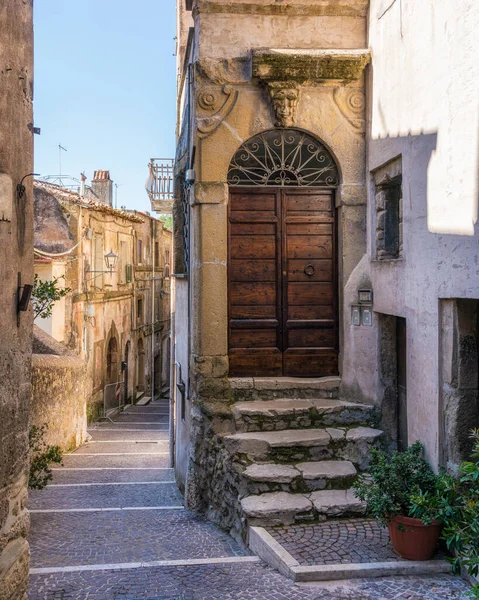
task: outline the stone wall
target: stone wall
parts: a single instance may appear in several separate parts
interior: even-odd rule
[[[0,279],[1,342],[0,349],[0,596],[3,600],[25,600],[28,581],[29,550],[26,538],[29,526],[29,517],[26,509],[28,470],[28,410],[30,395],[30,373],[33,317],[30,309],[17,315],[17,292],[19,284],[33,284],[33,219],[32,180],[28,177],[23,180],[25,192],[18,195],[17,186],[25,176],[33,172],[33,116],[32,107],[33,85],[33,42],[32,1],[2,0],[0,11]]]
[[[83,443],[86,438],[86,374],[85,363],[79,358],[72,356],[59,356],[51,354],[34,354],[32,362],[32,396],[30,408],[30,425],[42,426],[44,424],[48,425],[44,440],[50,445],[58,445],[65,451],[72,450]]]
[[[64,452],[74,449],[85,441],[87,434],[86,404],[87,400],[87,374],[86,363],[67,348],[37,326],[34,326],[33,352],[32,363],[32,397],[30,407],[30,426],[34,425],[40,427],[45,424],[48,426],[44,440],[50,445],[59,445]]]

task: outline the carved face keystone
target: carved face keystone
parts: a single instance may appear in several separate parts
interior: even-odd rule
[[[287,84],[280,85],[272,84],[269,87],[270,96],[272,105],[276,119],[275,125],[281,127],[290,127],[294,125],[296,121],[296,114],[299,97],[299,88],[295,86],[294,87]]]

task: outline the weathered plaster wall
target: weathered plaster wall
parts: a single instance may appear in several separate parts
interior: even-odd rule
[[[29,517],[26,509],[28,470],[28,410],[31,391],[30,382],[32,331],[32,309],[21,314],[18,328],[16,311],[18,276],[20,272],[22,283],[33,284],[33,207],[31,178],[24,179],[25,193],[21,198],[17,197],[16,188],[24,176],[33,171],[33,136],[30,127],[33,121],[32,105],[33,87],[33,33],[31,1],[3,0],[0,9],[0,279],[0,299],[2,343],[0,348],[0,597],[4,600],[25,600],[28,580],[29,552],[26,536],[29,526]]]
[[[197,1],[197,6],[195,23],[199,30],[198,46],[199,50],[199,58],[218,59],[222,60],[246,56],[251,49],[260,48],[364,48],[366,41],[366,16],[367,2],[363,0],[341,3],[334,1],[323,3],[320,7],[316,2],[288,0],[280,4],[271,1],[237,2],[222,0],[213,2]]]
[[[439,387],[440,340],[439,298],[479,298],[477,226],[478,184],[479,65],[476,59],[479,49],[476,32],[479,25],[479,7],[472,0],[455,3],[430,0],[419,3],[409,0],[393,3],[377,0],[372,0],[370,12],[370,45],[373,57],[369,85],[370,116],[368,150],[368,169],[372,170],[401,154],[403,174],[403,260],[375,262],[373,249],[374,215],[373,190],[370,189],[369,261],[362,261],[353,274],[354,282],[371,281],[375,293],[374,308],[376,312],[405,317],[407,321],[408,373],[407,381],[409,442],[420,439],[425,443],[429,459],[437,466],[441,453],[440,432],[443,425],[443,401]],[[377,345],[377,328],[348,328],[344,346],[348,349],[342,381],[351,392],[381,403],[381,387],[377,379],[376,360],[371,360]],[[351,281],[351,299],[355,287]]]

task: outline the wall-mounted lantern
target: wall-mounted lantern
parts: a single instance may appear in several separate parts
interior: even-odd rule
[[[118,256],[111,250],[110,249],[110,253],[106,254],[105,257],[105,262],[110,274],[111,275],[116,265],[118,260]]]
[[[97,274],[106,273],[112,275],[118,260],[118,256],[111,250],[110,253],[106,254],[104,258],[106,266],[107,266],[107,270],[94,270],[90,269],[88,264],[85,273],[87,275],[92,274]],[[94,275],[89,281],[95,278],[96,275]]]
[[[39,176],[41,174],[35,173],[29,173],[24,176],[19,183],[16,188],[17,194],[18,199],[20,199],[24,196],[26,189],[23,183],[26,178],[31,177]]]

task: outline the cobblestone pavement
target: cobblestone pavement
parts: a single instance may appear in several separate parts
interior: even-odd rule
[[[443,577],[414,579],[402,578],[347,582],[332,586],[320,585],[298,586],[252,556],[225,533],[200,517],[181,508],[181,498],[174,484],[173,470],[169,468],[167,433],[158,429],[167,423],[167,403],[162,401],[143,407],[132,407],[113,424],[103,423],[93,430],[93,443],[87,444],[73,454],[64,457],[64,467],[54,470],[53,486],[31,494],[30,503],[32,524],[30,536],[32,573],[28,600],[366,600],[371,599],[448,600],[465,598],[466,585],[459,578]],[[162,443],[144,443],[149,438]],[[173,505],[179,506],[174,511],[166,508]]]
[[[270,534],[302,565],[338,564],[343,563],[364,563],[402,560],[393,550],[387,529],[380,526],[375,520],[367,519],[338,519],[310,525],[297,525],[267,528]]]
[[[93,442],[111,442],[112,444],[118,441],[157,441],[169,440],[169,433],[167,429],[151,431],[139,430],[136,425],[133,425],[129,428],[116,429],[108,428],[89,429],[89,433]],[[91,448],[91,443],[87,445]]]
[[[109,485],[101,484],[92,486],[59,488],[59,487],[48,488],[40,492],[32,493],[29,504],[31,510],[86,508],[113,508],[136,507],[183,506],[183,499],[175,483],[138,483],[134,485]]]
[[[33,576],[29,600],[131,600],[179,597],[183,600],[460,600],[465,599],[466,586],[459,578],[440,576],[433,579],[401,578],[361,581],[331,586],[314,585],[299,587],[262,563],[248,564],[211,565],[149,568],[119,571],[105,571],[59,574]]]
[[[229,536],[219,530],[212,524],[186,510],[158,511],[118,511],[112,512],[32,514],[32,533],[31,537],[32,567],[44,567],[119,563],[164,560],[212,558],[244,555],[245,553]]]
[[[96,482],[110,483],[113,482],[150,482],[163,481],[174,482],[174,470],[165,468],[128,468],[120,470],[108,469],[104,469],[93,472],[90,470],[73,470],[59,469],[54,471],[53,481],[53,485],[77,484],[90,483],[93,475]]]
[[[152,468],[165,467],[169,467],[169,451],[165,446],[164,451],[161,455],[122,455],[110,456],[94,455],[87,456],[79,454],[69,455],[65,456],[63,460],[64,467],[69,468],[101,468],[110,469],[148,467]]]
[[[156,454],[163,453],[168,451],[168,440],[164,439],[165,440],[153,441],[126,441],[120,444],[117,440],[109,442],[86,443],[75,452],[75,454],[80,455],[87,454],[85,455],[96,454],[115,454],[120,452],[126,454]]]

